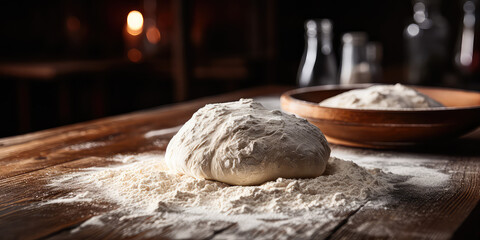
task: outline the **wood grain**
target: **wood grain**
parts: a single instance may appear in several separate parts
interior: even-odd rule
[[[363,207],[332,235],[331,239],[348,239],[356,237],[394,238],[405,239],[410,238],[433,239],[450,239],[455,231],[478,204],[480,199],[480,162],[478,157],[471,158],[458,158],[453,161],[439,161],[431,163],[436,168],[441,169],[450,175],[449,183],[446,187],[428,189],[403,185],[398,186],[391,194],[392,200],[383,208],[373,207],[368,203]],[[443,155],[428,155],[428,159],[443,159]],[[478,230],[469,230],[478,234]]]
[[[151,152],[160,153],[164,151],[177,126],[182,125],[200,107],[208,103],[235,100],[241,97],[250,97],[274,94],[278,95],[288,88],[282,87],[262,87],[155,109],[67,126],[10,138],[0,139],[0,239],[135,239],[168,239],[172,237],[172,233],[181,232],[188,227],[195,229],[195,239],[223,239],[234,236],[238,239],[249,239],[257,237],[282,238],[296,239],[306,232],[312,232],[311,239],[400,238],[426,238],[447,239],[453,237],[464,239],[480,233],[475,215],[479,207],[480,189],[480,130],[447,146],[439,145],[407,153],[419,160],[426,157],[441,160],[428,163],[433,167],[449,174],[451,178],[444,188],[426,190],[404,185],[398,186],[391,195],[392,199],[383,208],[373,207],[374,202],[369,202],[360,208],[340,215],[338,219],[326,223],[322,221],[297,224],[245,233],[235,224],[219,221],[211,223],[200,222],[194,226],[166,224],[154,230],[144,230],[133,236],[123,234],[122,228],[139,225],[149,221],[148,217],[140,217],[124,221],[113,218],[110,223],[102,227],[94,226],[77,227],[94,217],[118,208],[113,204],[106,202],[63,204],[43,204],[48,200],[68,196],[69,192],[47,186],[52,177],[90,167],[99,167],[117,163],[109,159],[116,154]],[[144,137],[149,131],[167,129],[163,134],[157,132],[154,137]],[[358,154],[364,154],[364,150],[357,149]],[[391,151],[392,155],[406,153]],[[334,151],[343,147],[333,146]],[[386,157],[385,164],[389,163]]]

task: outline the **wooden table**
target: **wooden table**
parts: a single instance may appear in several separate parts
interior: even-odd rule
[[[144,134],[150,131],[174,127],[183,124],[199,108],[208,103],[235,100],[244,97],[278,95],[288,88],[272,86],[256,88],[164,107],[57,128],[9,138],[0,139],[0,239],[23,239],[46,238],[54,239],[77,238],[125,238],[120,232],[121,226],[110,228],[99,228],[94,231],[81,230],[72,235],[70,230],[78,226],[92,217],[106,211],[111,210],[113,206],[100,208],[87,205],[41,205],[42,202],[68,193],[60,191],[46,191],[45,186],[52,177],[87,167],[107,165],[106,158],[119,153],[137,153],[164,150],[173,134],[167,134],[154,138],[145,138]],[[373,208],[366,204],[354,211],[346,213],[343,219],[333,222],[324,234],[311,236],[315,238],[348,239],[355,238],[432,238],[440,239],[457,238],[480,238],[480,134],[477,132],[454,142],[439,146],[405,152],[353,149],[332,145],[334,155],[347,152],[361,156],[372,154],[384,154],[385,159],[378,160],[379,164],[388,164],[390,156],[401,156],[425,167],[431,167],[450,176],[448,184],[437,190],[423,191],[406,186],[398,186],[391,195],[394,200],[384,208]],[[223,238],[223,233],[235,234],[235,226],[228,225],[220,229],[205,227],[199,232],[198,238],[202,239]],[[72,150],[71,146],[88,142],[102,142],[107,143],[99,147]],[[286,237],[286,231],[279,229],[271,236]],[[142,233],[127,238],[143,238]],[[166,237],[160,233],[153,238]]]

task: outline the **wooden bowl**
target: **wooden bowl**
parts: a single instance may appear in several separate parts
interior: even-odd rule
[[[449,140],[460,136],[480,126],[480,92],[441,88],[425,87],[411,87],[443,104],[447,108],[439,108],[415,110],[378,110],[348,109],[325,107],[317,105],[323,100],[349,90],[368,87],[372,84],[360,84],[344,86],[323,86],[303,88],[288,91],[281,96],[281,106],[284,111],[292,113],[307,119],[311,123],[319,127],[330,143],[357,147],[380,148],[398,148]]]

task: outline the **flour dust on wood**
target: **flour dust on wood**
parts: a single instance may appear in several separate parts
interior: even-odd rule
[[[69,202],[65,197],[60,201],[52,200],[50,204],[79,204],[86,199],[90,205],[107,201],[119,206],[116,210],[101,214],[79,226],[70,234],[76,234],[84,228],[101,226],[115,228],[115,224],[130,223],[122,225],[122,233],[126,236],[147,232],[147,236],[156,236],[160,234],[172,238],[195,238],[199,232],[211,231],[206,235],[213,234],[220,229],[233,226],[237,229],[234,236],[254,236],[259,231],[266,232],[273,229],[282,229],[284,238],[306,238],[331,231],[344,216],[358,209],[364,204],[388,193],[393,187],[393,183],[404,180],[404,178],[375,169],[366,169],[350,161],[346,161],[333,157],[329,159],[324,175],[315,178],[297,179],[287,179],[281,178],[255,186],[232,186],[224,183],[181,175],[168,171],[162,155],[145,153],[138,155],[118,155],[111,159],[119,163],[106,167],[88,168],[78,172],[61,176],[52,180],[50,188],[71,190]],[[267,239],[280,237],[266,234],[257,237]]]

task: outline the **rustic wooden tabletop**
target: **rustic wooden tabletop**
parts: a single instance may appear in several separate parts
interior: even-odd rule
[[[171,226],[153,236],[139,231],[135,236],[125,236],[121,231],[129,221],[110,223],[110,227],[76,228],[93,217],[117,207],[107,204],[41,204],[46,201],[67,195],[67,190],[53,190],[47,187],[50,178],[77,171],[82,168],[105,166],[112,163],[105,159],[118,154],[126,154],[164,151],[175,131],[157,132],[153,138],[144,135],[153,130],[171,129],[184,123],[199,108],[208,103],[236,100],[240,98],[255,97],[265,100],[265,96],[274,96],[265,104],[278,105],[278,95],[289,88],[274,86],[251,89],[174,105],[47,130],[24,135],[0,139],[0,239],[35,239],[39,238],[58,239],[85,238],[101,239],[136,238],[169,238],[171,231],[182,231],[182,226]],[[407,165],[430,170],[409,173],[413,180],[422,181],[422,174],[433,174],[431,181],[440,181],[437,176],[448,176],[442,185],[426,188],[413,184],[398,185],[391,194],[392,201],[380,208],[373,206],[368,202],[353,211],[345,212],[341,219],[333,221],[319,233],[310,236],[316,239],[389,238],[480,239],[480,130],[466,136],[453,142],[405,151],[385,151],[350,148],[332,145],[332,155],[356,162],[360,165],[375,166],[391,172],[400,171]],[[218,225],[198,226],[197,239],[222,239],[234,236],[238,228],[235,224],[222,223]],[[296,238],[295,233],[284,229],[274,229],[268,234],[273,238]],[[265,233],[258,232],[251,236],[237,236],[244,239],[253,238]],[[96,147],[83,147],[86,143]]]

